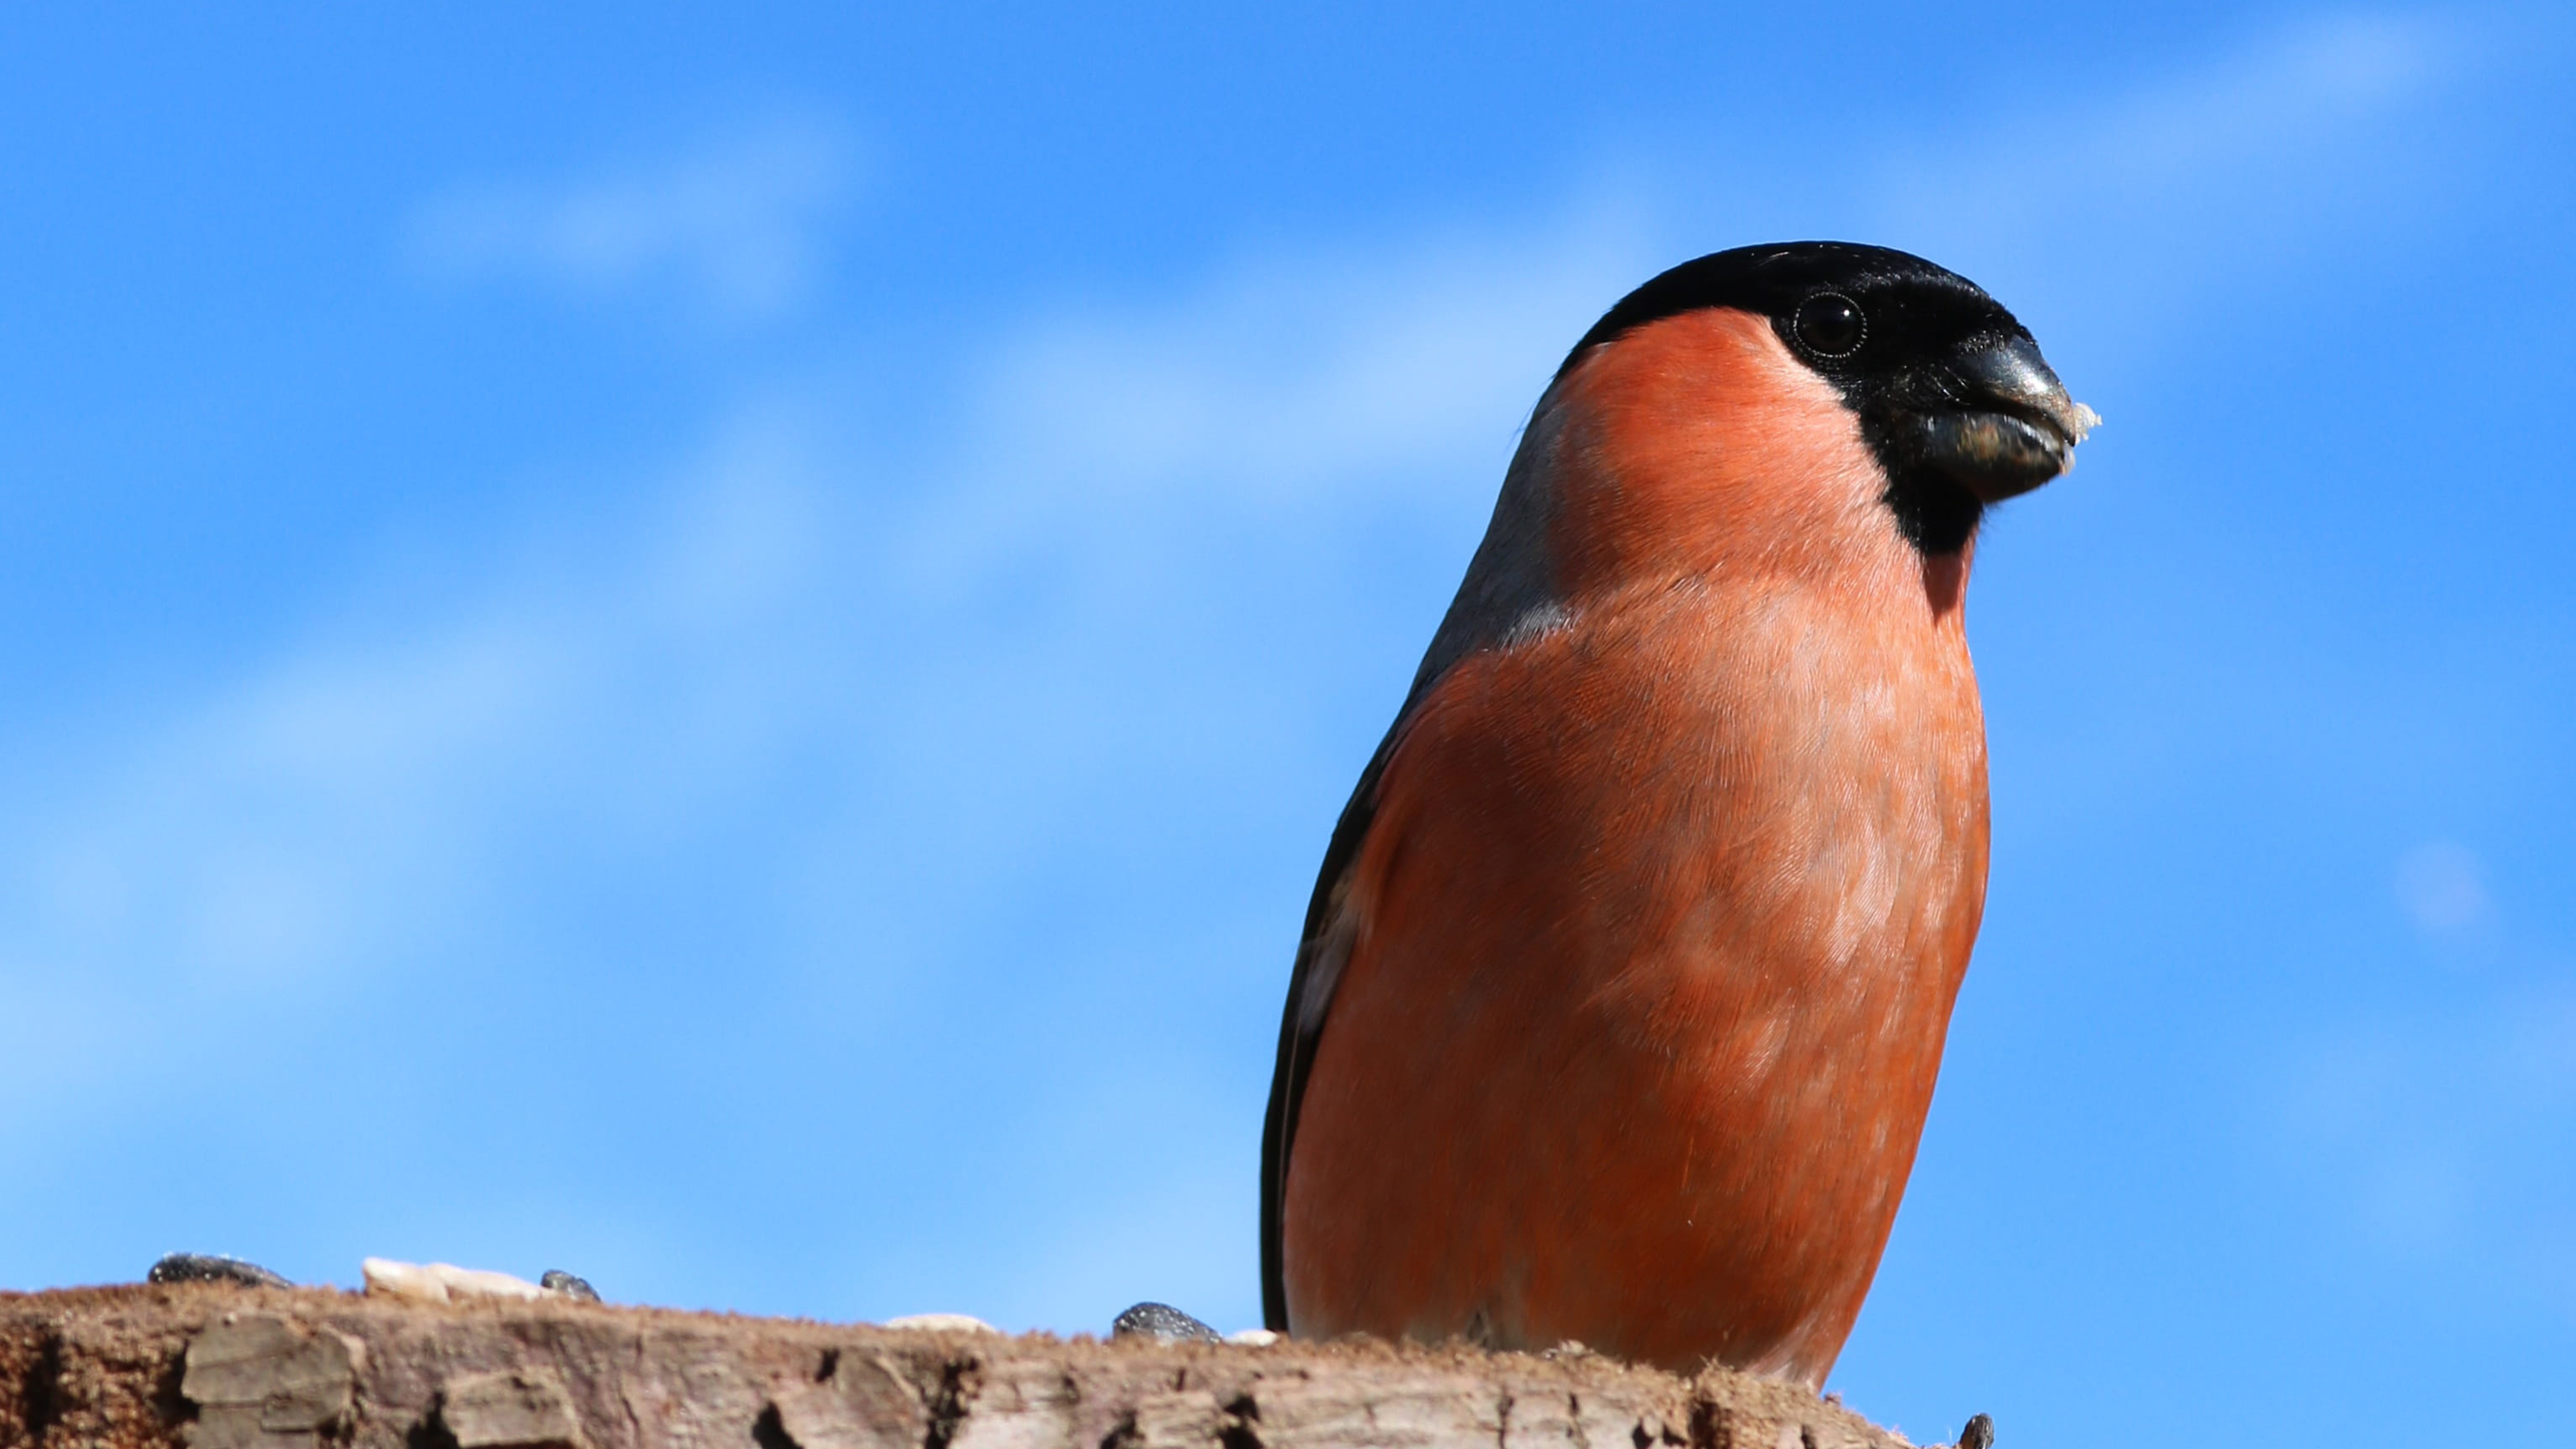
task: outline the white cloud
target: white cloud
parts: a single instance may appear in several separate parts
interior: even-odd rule
[[[1611,299],[1638,281],[1657,251],[1634,220],[1582,215],[1522,237],[1446,238],[1400,245],[1380,255],[1314,257],[1247,264],[1148,314],[1050,319],[1009,346],[1002,357],[990,402],[1011,441],[1085,477],[1147,483],[1214,469],[1263,490],[1346,480],[1350,474],[1492,450],[1496,420],[1525,413],[1565,348]]]
[[[602,296],[656,284],[683,288],[722,314],[744,319],[778,314],[800,303],[821,274],[821,230],[848,196],[854,173],[853,146],[839,128],[807,120],[780,120],[705,143],[680,155],[566,182],[511,181],[457,189],[425,205],[414,219],[409,243],[416,258],[434,271],[463,276],[523,276]]]
[[[1248,260],[1221,271],[1176,300],[1128,311],[1049,315],[1002,340],[971,385],[961,450],[904,553],[929,575],[972,577],[976,568],[1017,561],[1028,543],[1092,564],[1152,531],[1145,518],[1209,520],[1234,511],[1278,520],[1405,504],[1480,523],[1524,417],[1567,346],[1657,256],[1643,226],[1619,214],[1580,217],[1521,236],[1445,237],[1401,243],[1378,252]]]
[[[951,412],[919,421],[932,462],[890,479],[829,420],[870,405],[815,383],[812,396],[743,409],[608,511],[523,539],[524,569],[363,630],[333,629],[145,725],[56,811],[8,820],[0,863],[0,1122],[68,1119],[100,1080],[163,1081],[282,1015],[325,1016],[344,990],[407,975],[471,975],[458,960],[541,934],[521,889],[560,889],[565,857],[682,845],[739,887],[740,989],[821,958],[849,977],[899,957],[915,967],[841,989],[882,998],[942,967],[996,911],[1015,864],[1097,853],[1102,794],[1214,829],[1237,799],[1276,789],[1291,716],[1340,676],[1294,651],[1303,632],[1336,639],[1328,579],[1364,574],[1376,561],[1357,535],[1391,503],[1436,521],[1450,555],[1421,591],[1436,602],[1472,544],[1523,415],[1570,340],[1619,292],[1688,249],[1631,207],[1583,205],[1547,222],[1215,267],[1176,298],[1036,319],[988,344]],[[830,129],[784,124],[666,162],[554,187],[518,183],[456,193],[423,211],[413,239],[423,261],[458,275],[528,277],[599,294],[676,285],[730,316],[777,315],[814,285],[822,226],[849,188],[850,148]],[[2194,84],[2077,129],[2071,190],[2029,201],[2120,217],[2114,164],[2162,174],[2170,195],[2189,195],[2200,156],[2304,97],[2383,105],[2407,72],[2362,38],[2289,52],[2249,80]],[[1993,226],[1989,201],[1897,177],[1872,202],[1936,232]],[[1103,980],[1151,956],[1230,940],[1231,922],[1142,921],[1134,958],[1088,965]],[[1191,1205],[1223,1199],[1201,1153],[1135,1162]],[[1215,1294],[1235,1244],[1211,1229],[1175,1278]],[[2437,1223],[2441,1202],[2391,1192],[2390,1222]],[[1122,1134],[1125,1108],[1060,1114],[1079,1130]],[[2180,157],[2136,149],[2158,125],[2204,149]],[[1417,638],[1392,643],[1387,689],[1399,689]],[[759,820],[752,867],[723,823]],[[774,914],[817,938],[786,943],[757,929]],[[957,1274],[1034,1272],[1000,1253]]]
[[[1165,628],[1152,592],[1178,589],[1225,610],[1225,537],[1253,518],[1325,519],[1399,495],[1479,521],[1523,410],[1600,295],[1636,269],[1636,241],[1580,225],[1517,242],[1416,243],[1387,255],[1250,263],[1205,283],[1194,298],[1136,314],[1044,319],[993,346],[945,453],[923,476],[888,480],[845,445],[829,387],[753,403],[718,425],[702,452],[620,496],[619,513],[541,527],[494,552],[523,562],[494,581],[362,629],[340,623],[137,735],[51,818],[20,818],[0,841],[0,991],[54,1019],[132,1012],[118,1057],[144,1071],[185,1019],[236,1021],[428,968],[506,935],[513,873],[549,868],[544,841],[684,839],[797,769],[845,781],[819,810],[860,834],[997,843],[1100,769],[1136,770],[1135,718],[1222,720],[1248,706],[1209,696],[1205,671],[1183,677],[1119,644]],[[1058,582],[1045,612],[979,623],[978,603],[1035,571]],[[61,1057],[40,1049],[0,1062],[0,1094],[33,1108]],[[452,571],[489,580],[494,557]],[[83,985],[31,996],[37,980]]]
[[[1645,229],[1580,219],[1523,236],[1482,236],[1238,264],[1170,303],[1041,319],[996,343],[943,465],[919,514],[871,521],[869,555],[963,535],[975,569],[1009,565],[1034,533],[1082,567],[1098,538],[1132,526],[1140,510],[1218,508],[1263,499],[1322,505],[1364,481],[1444,487],[1447,464],[1495,461],[1566,339],[1646,267]],[[211,830],[247,833],[247,822],[362,816],[399,834],[422,831],[481,780],[504,805],[524,804],[507,761],[559,750],[599,712],[595,700],[636,656],[664,656],[712,611],[774,618],[800,559],[853,546],[777,520],[779,488],[739,487],[746,475],[793,473],[815,430],[794,412],[741,426],[666,480],[659,532],[606,528],[609,544],[539,550],[533,574],[373,637],[300,648],[207,703],[112,773],[66,835],[95,846],[57,851],[65,920],[78,900],[133,902],[142,841],[192,817]],[[556,186],[514,183],[456,192],[425,209],[414,237],[426,258],[459,271],[527,274],[607,290],[678,272],[743,307],[782,305],[814,262],[810,222],[844,190],[848,149],[829,129],[782,123],[666,161]],[[805,460],[804,473],[845,471],[850,462]]]
[[[2048,317],[2055,338],[2064,320],[2095,334],[2153,337],[2185,296],[2214,280],[2260,275],[2311,254],[2322,230],[2361,203],[2382,227],[2400,213],[2389,198],[2439,185],[2438,168],[2424,165],[2421,132],[2402,121],[2476,69],[2478,36],[2456,17],[2345,14],[2302,19],[2194,67],[2109,96],[2078,94],[2036,103],[1992,128],[1903,147],[1884,158],[1861,223],[1868,232],[1952,265],[2001,292],[2023,317]]]
[[[0,1051],[0,1096],[32,1106],[69,1061],[185,1069],[185,1036],[332,999],[355,984],[401,976],[510,934],[498,912],[513,874],[546,865],[546,838],[644,835],[722,795],[786,733],[811,726],[813,701],[788,698],[806,676],[810,634],[784,612],[809,606],[811,480],[775,428],[755,422],[730,430],[666,482],[646,527],[593,518],[528,550],[535,562],[498,583],[364,632],[337,627],[137,734],[51,816],[20,816],[0,843],[0,998],[22,1002],[12,1021],[124,1019],[106,1044],[87,1030],[35,1033],[20,1052]]]
[[[2454,71],[2462,58],[2462,38],[2452,26],[2424,17],[2347,15],[2307,19],[2216,64],[2149,88],[2111,107],[2090,125],[2076,128],[2071,164],[2059,179],[2076,186],[2112,182],[2131,189],[2144,180],[2166,187],[2207,186],[2214,171],[2266,168],[2279,158],[2328,140],[2384,112]]]

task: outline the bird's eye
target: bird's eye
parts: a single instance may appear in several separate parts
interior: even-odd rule
[[[1866,334],[1866,322],[1858,306],[1850,298],[1834,293],[1823,293],[1802,302],[1795,315],[1794,326],[1798,340],[1811,351],[1826,357],[1845,357],[1857,350]]]

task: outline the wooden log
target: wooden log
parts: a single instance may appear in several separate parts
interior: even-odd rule
[[[1536,1355],[1375,1343],[1171,1344],[839,1325],[551,1301],[429,1304],[330,1291],[186,1283],[0,1295],[0,1449],[662,1449],[662,1445],[755,1449],[1451,1449],[1899,1449],[1906,1441],[1797,1388],[1713,1368],[1689,1379],[1571,1349]]]

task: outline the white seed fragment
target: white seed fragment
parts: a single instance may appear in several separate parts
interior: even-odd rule
[[[537,1300],[549,1296],[542,1287],[502,1272],[467,1269],[444,1263],[414,1264],[389,1259],[369,1258],[361,1262],[366,1293],[436,1303],[481,1300]]]
[[[885,1321],[882,1326],[889,1329],[915,1331],[950,1332],[975,1332],[1000,1335],[1000,1330],[982,1320],[968,1315],[951,1313],[927,1313],[894,1318]]]

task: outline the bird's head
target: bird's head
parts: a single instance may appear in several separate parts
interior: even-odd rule
[[[1983,289],[1950,271],[1903,252],[1856,244],[1804,242],[1740,248],[1699,258],[1658,275],[1620,301],[1580,340],[1559,371],[1551,399],[1590,383],[1597,399],[1653,394],[1653,405],[1633,410],[1740,452],[1758,445],[1751,433],[1795,428],[1800,400],[1834,401],[1875,461],[1877,491],[1904,538],[1927,559],[1963,551],[1987,506],[2037,487],[2067,470],[2077,445],[2099,418],[2068,395],[2025,328]],[[1678,421],[1691,415],[1722,420],[1702,429]]]

